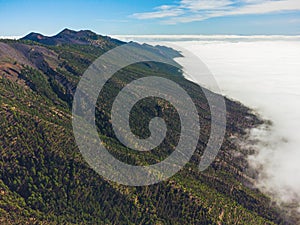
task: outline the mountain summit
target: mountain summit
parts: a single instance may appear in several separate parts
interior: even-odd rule
[[[77,31],[71,30],[66,28],[56,35],[52,36],[45,36],[41,34],[33,32],[29,34],[22,38],[20,39],[23,40],[28,40],[40,43],[46,45],[55,45],[68,44],[89,45],[103,45],[104,42],[112,42],[115,44],[119,44],[124,43],[118,40],[110,38],[111,37],[99,35],[89,30],[83,30]]]

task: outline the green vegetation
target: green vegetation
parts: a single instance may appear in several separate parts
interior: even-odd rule
[[[27,65],[16,58],[12,59],[14,63],[0,67],[2,75],[0,81],[0,156],[0,224],[7,224],[287,224],[275,207],[270,204],[270,200],[256,189],[251,188],[251,182],[244,170],[247,166],[245,158],[232,156],[234,152],[244,153],[230,141],[230,136],[243,134],[244,130],[261,122],[244,107],[237,103],[227,100],[228,118],[226,139],[216,160],[206,172],[198,173],[197,166],[209,136],[210,128],[210,116],[209,107],[201,89],[196,85],[184,79],[176,68],[156,63],[135,64],[119,71],[108,83],[100,94],[96,112],[96,123],[99,129],[99,133],[112,154],[124,162],[139,165],[152,164],[165,158],[177,144],[180,131],[179,120],[176,110],[169,104],[160,98],[148,98],[138,103],[133,109],[130,122],[133,131],[143,137],[149,136],[148,123],[153,116],[161,116],[167,121],[168,131],[166,139],[158,148],[146,153],[141,153],[125,148],[115,137],[110,122],[110,114],[111,104],[121,88],[131,81],[143,76],[159,75],[173,80],[179,84],[189,93],[196,105],[201,119],[201,135],[196,153],[183,170],[167,181],[155,185],[143,187],[128,187],[106,181],[89,167],[82,157],[77,147],[72,133],[71,116],[72,97],[81,75],[91,62],[106,51],[120,43],[104,37],[92,35],[91,44],[63,44],[49,45],[28,40],[6,42],[10,47],[18,50],[35,48],[38,54],[38,60],[31,54],[26,57],[32,63]],[[9,68],[19,71],[17,77],[9,72]]]

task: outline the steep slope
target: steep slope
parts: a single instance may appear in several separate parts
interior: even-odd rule
[[[100,135],[112,153],[121,160],[132,164],[143,165],[160,161],[173,150],[171,146],[167,152],[158,150],[141,154],[126,148],[115,138],[110,122],[110,108],[115,96],[129,82],[143,76],[158,75],[173,80],[182,86],[193,99],[202,118],[201,123],[202,131],[196,152],[189,164],[175,176],[162,183],[145,187],[128,187],[106,181],[92,170],[84,161],[74,140],[71,123],[71,103],[78,82],[85,69],[99,56],[110,49],[123,43],[116,40],[100,36],[88,31],[75,32],[67,29],[55,36],[49,38],[39,34],[31,34],[18,41],[4,40],[0,42],[0,127],[0,155],[0,220],[7,224],[73,224],[287,224],[291,223],[273,206],[268,198],[252,187],[251,178],[246,174],[247,163],[244,157],[246,153],[236,145],[234,139],[242,138],[245,130],[263,123],[246,108],[238,103],[226,100],[228,120],[226,138],[218,157],[207,171],[198,173],[197,165],[207,142],[210,130],[210,112],[208,104],[200,88],[195,84],[184,79],[176,68],[156,63],[141,63],[124,68],[114,76],[99,97],[96,113]],[[149,119],[158,115],[166,119],[171,130],[164,145],[164,149],[178,141],[178,117],[175,110],[167,103],[159,99],[151,98],[141,102],[134,108],[131,123],[133,129],[147,137]],[[142,46],[148,50],[167,57],[180,55],[174,51],[160,47]]]

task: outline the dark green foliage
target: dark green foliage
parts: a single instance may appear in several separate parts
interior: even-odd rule
[[[4,77],[0,79],[0,144],[0,223],[7,224],[157,224],[284,224],[284,220],[271,204],[269,199],[257,190],[244,185],[247,181],[244,171],[247,164],[244,158],[236,158],[232,156],[233,151],[241,151],[228,139],[232,135],[239,135],[246,129],[261,123],[248,109],[237,103],[227,100],[228,119],[226,138],[217,159],[207,171],[199,174],[197,166],[209,136],[210,128],[210,114],[209,107],[201,89],[196,85],[184,79],[176,68],[152,62],[133,65],[119,71],[107,84],[100,94],[96,111],[96,123],[99,129],[99,135],[113,155],[125,162],[137,165],[153,164],[167,157],[176,145],[180,132],[179,118],[176,111],[170,104],[159,98],[147,98],[137,104],[132,110],[130,124],[133,132],[144,138],[149,136],[148,123],[153,116],[162,116],[166,121],[169,129],[166,140],[156,149],[142,154],[125,147],[115,138],[110,122],[110,111],[113,100],[122,88],[128,83],[142,76],[157,75],[174,80],[186,90],[195,102],[201,119],[201,134],[196,152],[189,164],[179,173],[167,181],[147,187],[127,187],[106,181],[86,164],[77,147],[72,133],[71,114],[72,97],[80,77],[89,64],[104,52],[118,44],[106,37],[104,45],[94,45],[66,44],[43,46],[58,55],[58,65],[55,69],[43,58],[43,67],[35,68],[23,65],[18,78],[24,80],[25,86]],[[25,44],[38,45],[34,41],[22,40]],[[89,36],[95,41],[97,36]],[[7,41],[9,45],[14,41]]]

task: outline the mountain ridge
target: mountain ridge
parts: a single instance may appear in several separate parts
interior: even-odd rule
[[[174,81],[184,88],[194,101],[201,119],[201,135],[196,152],[185,168],[173,177],[159,184],[143,187],[126,187],[105,180],[91,169],[83,159],[74,140],[71,122],[71,108],[73,95],[80,77],[91,63],[105,52],[124,43],[96,36],[96,42],[90,38],[93,32],[64,30],[45,42],[41,42],[45,36],[38,37],[37,32],[19,40],[0,40],[0,121],[1,127],[0,140],[2,144],[0,148],[0,222],[7,224],[141,224],[296,224],[292,220],[284,216],[269,198],[254,188],[251,175],[247,173],[247,153],[237,145],[235,140],[244,138],[246,130],[264,123],[246,107],[236,102],[226,99],[227,113],[227,125],[226,136],[218,157],[206,172],[199,173],[197,166],[208,139],[210,131],[210,113],[209,106],[199,86],[183,78],[181,71],[175,68],[152,62],[141,63],[124,68],[115,75],[104,89],[98,100],[96,110],[96,121],[101,137],[115,157],[127,163],[147,165],[164,159],[171,151],[171,146],[176,144],[180,130],[177,124],[178,118],[175,110],[165,102],[156,99],[144,100],[133,111],[132,129],[147,136],[149,120],[155,116],[162,116],[171,128],[162,147],[153,152],[139,154],[123,146],[116,138],[111,127],[109,109],[118,92],[127,84],[140,77],[157,75]],[[152,53],[172,57],[181,55],[166,48],[156,48],[146,45],[139,45]]]
[[[25,36],[19,39],[21,40],[25,40],[34,41],[43,44],[49,45],[68,44],[72,44],[87,45],[91,44],[98,45],[102,42],[107,41],[115,42],[119,44],[125,43],[116,39],[113,39],[107,36],[105,36],[99,35],[89,30],[84,30],[76,31],[65,28],[62,31],[55,35],[51,36],[45,36],[39,33],[33,32],[32,32]]]

